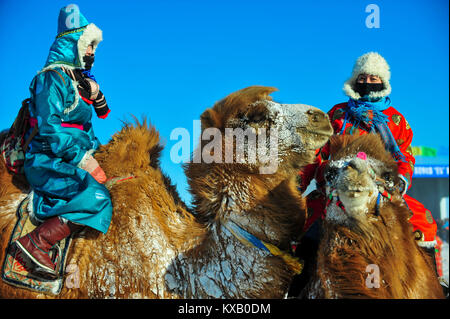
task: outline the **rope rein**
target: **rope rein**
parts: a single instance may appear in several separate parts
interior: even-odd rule
[[[298,258],[293,256],[289,253],[281,250],[276,246],[272,244],[266,242],[259,239],[255,236],[248,232],[238,225],[232,221],[225,222],[221,220],[221,224],[234,236],[241,242],[247,246],[257,248],[265,251],[270,253],[275,256],[282,258],[283,260],[288,266],[295,274],[299,274],[303,271],[304,263]]]

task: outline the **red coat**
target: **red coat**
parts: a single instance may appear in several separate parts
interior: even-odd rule
[[[413,135],[413,131],[402,114],[391,106],[382,112],[389,117],[388,126],[400,149],[406,160],[405,162],[398,160],[398,171],[407,184],[408,189],[410,188],[414,169],[415,159],[412,153],[411,143]],[[405,194],[404,198],[414,216],[410,219],[416,237],[420,239],[420,244],[424,246],[429,245],[435,240],[437,226],[429,211],[421,203]],[[307,166],[300,172],[301,180],[301,188],[303,192],[314,177],[319,188],[324,186],[324,182],[323,171],[325,167],[325,162],[329,157],[329,142],[317,152],[317,157],[315,163]],[[342,132],[345,118],[345,109],[348,103],[341,103],[334,106],[328,113],[335,134],[348,134],[353,125],[347,121]],[[308,207],[313,211],[305,226],[305,231],[318,217],[322,217],[326,214],[325,207],[325,198],[308,198]],[[361,135],[369,133],[364,128],[360,127],[354,130],[353,135],[357,134]]]

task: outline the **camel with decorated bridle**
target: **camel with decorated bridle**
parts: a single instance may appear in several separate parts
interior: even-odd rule
[[[386,150],[379,136],[374,133],[360,136],[334,136],[330,137],[331,157],[325,169],[326,190],[327,194],[326,216],[322,223],[321,236],[314,274],[303,293],[307,298],[366,298],[399,299],[443,298],[443,290],[439,283],[430,256],[418,246],[413,235],[413,229],[408,220],[411,214],[398,189],[399,180],[396,162]]]
[[[191,162],[184,165],[193,199],[193,209],[188,209],[180,199],[169,179],[160,171],[159,158],[162,149],[157,131],[146,123],[127,124],[105,145],[96,153],[96,158],[108,176],[120,177],[122,181],[110,187],[114,211],[110,227],[106,235],[86,228],[74,237],[67,261],[79,270],[79,288],[64,287],[57,298],[284,298],[293,275],[301,271],[302,263],[289,254],[290,242],[298,237],[305,221],[306,207],[305,200],[296,189],[295,176],[300,167],[313,162],[316,149],[324,145],[333,132],[327,115],[317,108],[300,104],[281,104],[273,101],[269,95],[275,88],[256,86],[237,91],[217,103],[201,115],[202,138]],[[7,242],[15,223],[17,206],[26,194],[9,185],[1,188],[3,193],[0,199],[0,260],[4,259]],[[0,298],[43,298],[52,296],[16,288],[0,281]],[[269,153],[275,149],[275,158],[269,156],[264,159],[260,146],[268,146]],[[239,132],[247,132],[246,138],[239,144]],[[276,139],[261,138],[273,131]],[[258,140],[257,149],[249,142]],[[229,138],[229,128],[236,134]]]

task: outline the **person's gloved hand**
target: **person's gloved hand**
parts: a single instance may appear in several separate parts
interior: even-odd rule
[[[102,184],[106,182],[107,178],[105,173],[101,167],[99,165],[97,161],[92,155],[88,155],[88,156],[81,168],[83,169],[92,175],[96,181]]]
[[[83,74],[81,69],[76,69],[73,73],[78,84],[78,88],[80,95],[86,99],[94,101],[98,98],[99,88],[99,86],[97,82]]]
[[[100,91],[99,91],[96,99],[93,103],[94,109],[97,115],[97,117],[104,119],[107,117],[110,111],[105,98],[102,92]]]
[[[110,112],[110,110],[108,106],[104,95],[99,88],[99,85],[92,79],[84,75],[80,69],[76,69],[74,73],[75,77],[78,82],[78,88],[79,92],[82,97],[91,101],[95,111],[98,117],[102,119],[106,118]]]

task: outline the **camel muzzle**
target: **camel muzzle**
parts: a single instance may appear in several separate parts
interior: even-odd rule
[[[324,135],[330,137],[333,133],[333,129],[329,120],[329,118],[327,114],[320,110],[315,108],[312,108],[306,112],[309,122],[308,127],[311,132],[318,134]]]

